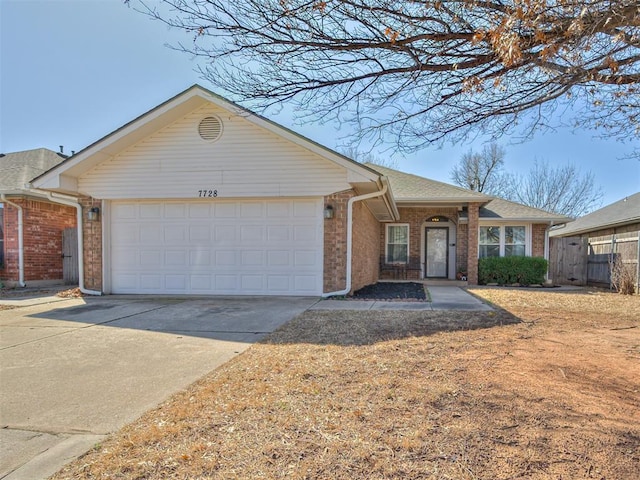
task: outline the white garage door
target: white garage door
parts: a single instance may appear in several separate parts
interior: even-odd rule
[[[321,199],[289,200],[225,201],[216,199],[212,201],[145,201],[113,202],[111,206],[111,292],[117,293],[265,295],[318,295],[322,293],[323,225]]]

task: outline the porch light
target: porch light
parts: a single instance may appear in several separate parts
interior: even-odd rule
[[[331,205],[327,205],[324,210],[324,218],[326,219],[330,219],[334,218],[334,210],[332,206]]]
[[[98,220],[99,211],[100,211],[98,207],[92,207],[88,212],[87,216],[89,221],[94,221]]]

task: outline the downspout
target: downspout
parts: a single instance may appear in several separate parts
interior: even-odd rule
[[[346,287],[342,290],[322,294],[323,298],[334,296],[346,295],[350,292],[352,283],[351,279],[352,265],[352,244],[353,228],[352,224],[353,210],[353,204],[357,201],[361,201],[382,196],[388,191],[388,184],[383,181],[383,187],[380,191],[353,197],[349,199],[347,207],[347,241],[346,280]]]
[[[85,288],[84,281],[84,253],[83,230],[83,222],[82,207],[77,198],[68,196],[58,195],[52,192],[42,191],[33,188],[32,191],[46,196],[51,202],[62,204],[76,208],[77,214],[78,246],[78,252],[79,260],[78,264],[79,274],[79,289],[83,294],[101,296],[102,292]]]
[[[12,202],[7,199],[5,194],[0,194],[0,198],[1,198],[3,202],[16,208],[18,212],[18,266],[19,278],[18,282],[19,286],[23,288],[26,287],[24,271],[24,248],[23,225],[23,210],[22,206]]]

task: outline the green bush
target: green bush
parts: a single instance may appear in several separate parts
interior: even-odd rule
[[[522,285],[543,284],[547,270],[547,259],[536,257],[529,257],[511,256],[509,257],[493,257],[483,258],[479,260],[478,270],[479,284],[497,283],[501,285],[518,283]]]

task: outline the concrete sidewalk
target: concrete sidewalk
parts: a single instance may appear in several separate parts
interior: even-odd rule
[[[432,301],[412,301],[408,302],[398,301],[354,300],[334,300],[330,299],[321,301],[312,306],[309,310],[412,310],[417,311],[421,310],[428,311],[450,310],[457,311],[490,311],[494,309],[461,288],[454,286],[428,286],[427,288]]]

